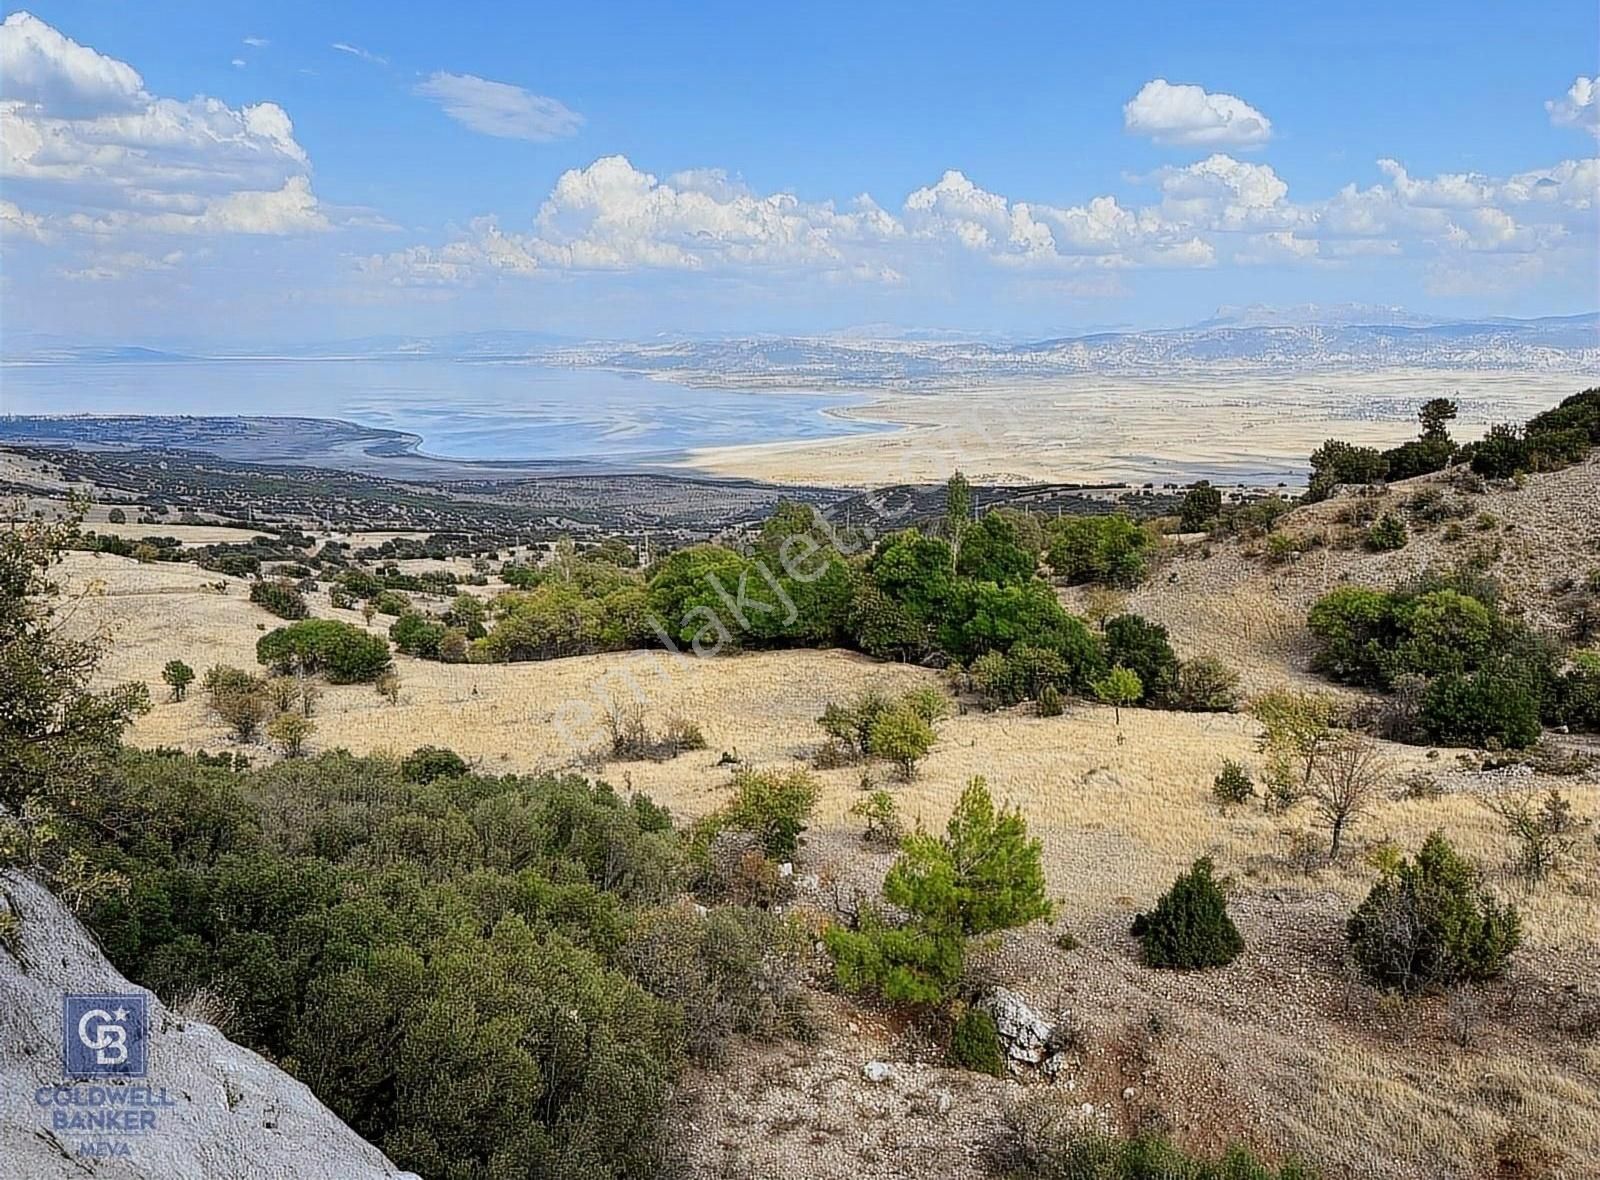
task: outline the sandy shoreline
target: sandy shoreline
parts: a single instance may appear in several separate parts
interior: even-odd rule
[[[1596,375],[1537,372],[1396,370],[1372,373],[1315,373],[1270,377],[1260,375],[1139,378],[1090,376],[987,384],[943,391],[883,396],[863,405],[828,410],[853,420],[891,423],[895,430],[830,438],[698,449],[687,452],[675,465],[679,470],[776,482],[851,486],[940,480],[959,466],[971,479],[986,483],[1069,482],[1181,483],[1204,477],[1220,483],[1302,483],[1309,451],[1330,436],[1389,447],[1415,434],[1414,410],[1421,400],[1440,395],[1458,398],[1462,412],[1453,432],[1462,440],[1479,436],[1491,423],[1521,420],[1600,380]]]

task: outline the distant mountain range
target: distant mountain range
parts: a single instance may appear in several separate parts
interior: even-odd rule
[[[1187,371],[1265,373],[1403,368],[1477,370],[1531,369],[1557,372],[1600,373],[1600,313],[1533,319],[1436,320],[1394,308],[1309,306],[1297,308],[1225,308],[1203,323],[1183,329],[1107,332],[1019,343],[954,338],[944,332],[867,338],[842,333],[823,336],[757,336],[634,343],[575,342],[539,332],[496,331],[433,337],[382,336],[265,352],[200,355],[140,347],[74,347],[51,340],[11,342],[5,363],[170,363],[237,360],[446,360],[467,363],[520,363],[622,369],[704,384],[875,388],[940,386],[950,382],[1079,374],[1170,375]]]

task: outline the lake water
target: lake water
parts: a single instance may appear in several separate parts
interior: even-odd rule
[[[868,432],[885,427],[828,413],[863,401],[861,397],[811,392],[749,392],[699,389],[605,370],[554,368],[517,363],[467,362],[437,359],[328,361],[319,359],[101,363],[23,364],[0,367],[0,412],[22,414],[76,413],[300,416],[341,419],[420,435],[427,454],[466,459],[600,459],[671,455],[702,447],[794,440]]]

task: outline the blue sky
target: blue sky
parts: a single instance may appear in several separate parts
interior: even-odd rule
[[[85,339],[264,345],[354,335],[518,328],[581,336],[832,330],[869,324],[1025,335],[1194,321],[1223,304],[1374,303],[1444,314],[1559,314],[1596,308],[1600,21],[1592,2],[1291,5],[626,5],[196,4],[5,4],[0,86],[8,116],[0,174],[5,332]]]

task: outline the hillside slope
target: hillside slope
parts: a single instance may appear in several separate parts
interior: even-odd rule
[[[38,1105],[35,1094],[62,1085],[62,998],[65,993],[126,994],[139,991],[114,969],[65,906],[39,883],[17,873],[0,873],[0,912],[20,916],[20,934],[12,946],[0,945],[0,1125],[0,1175],[38,1180],[82,1180],[83,1176],[119,1180],[249,1180],[294,1176],[298,1180],[417,1180],[413,1173],[402,1172],[325,1108],[308,1089],[253,1052],[232,1043],[210,1025],[179,1016],[151,997],[148,1077],[137,1083],[164,1090],[176,1105],[157,1109],[155,1129],[129,1141],[131,1156],[93,1159],[78,1156],[75,1135],[50,1129],[55,1107]],[[102,1088],[115,1091],[129,1084],[107,1081]],[[83,1085],[79,1095],[101,1087]]]
[[[1509,610],[1542,632],[1556,633],[1567,624],[1561,607],[1566,585],[1600,566],[1600,454],[1598,450],[1582,463],[1558,472],[1529,477],[1522,486],[1496,485],[1475,493],[1444,472],[1396,483],[1381,491],[1350,488],[1323,502],[1296,508],[1279,522],[1277,533],[1326,542],[1281,562],[1270,561],[1261,540],[1230,540],[1188,545],[1157,570],[1149,582],[1131,594],[1127,608],[1167,626],[1181,655],[1213,653],[1239,669],[1249,692],[1305,678],[1311,648],[1303,621],[1310,606],[1325,592],[1345,582],[1387,588],[1430,569],[1470,564],[1499,582]],[[1403,549],[1380,553],[1338,543],[1353,536],[1361,520],[1390,512],[1406,519],[1411,538]]]

